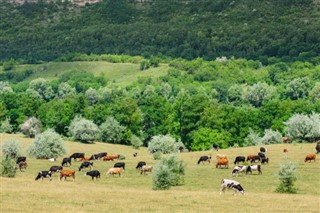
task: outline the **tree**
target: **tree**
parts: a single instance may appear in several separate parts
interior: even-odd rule
[[[231,140],[230,136],[231,135],[224,131],[222,132],[217,131],[219,130],[215,130],[208,128],[201,128],[198,130],[194,131],[193,140],[191,144],[191,149],[194,151],[201,151],[208,150],[212,148],[212,144],[216,144],[217,145],[221,148],[227,148]]]
[[[93,143],[95,139],[99,138],[100,136],[100,131],[97,125],[95,124],[91,121],[81,117],[82,116],[76,116],[71,122],[70,126],[69,127],[69,132],[70,134],[73,138],[75,140],[86,143]]]
[[[239,85],[238,84],[231,86],[228,90],[228,101],[230,102],[241,103],[241,102],[243,98],[243,88]]]
[[[155,167],[153,171],[153,189],[156,190],[164,190],[168,189],[172,186],[176,186],[181,185],[184,183],[185,168],[185,165],[183,161],[179,159],[175,155],[171,155],[171,156],[162,159]]]
[[[309,95],[310,99],[314,102],[320,101],[320,82],[317,82],[311,91],[310,91]]]
[[[4,81],[0,81],[0,94],[3,93],[9,92],[13,92],[13,91],[8,82]]]
[[[139,149],[143,144],[142,140],[138,137],[136,135],[132,135],[131,142],[132,147],[135,149]]]
[[[278,130],[274,131],[270,129],[266,129],[265,132],[264,136],[260,139],[262,144],[272,144],[281,143],[282,141],[282,135]]]
[[[260,145],[262,144],[261,138],[259,134],[259,133],[256,132],[250,128],[249,131],[249,133],[245,139],[244,146]]]
[[[85,93],[85,95],[88,101],[89,105],[93,105],[98,102],[98,94],[97,90],[90,87]]]
[[[58,91],[58,97],[61,98],[65,98],[70,97],[68,98],[72,97],[71,98],[76,96],[76,90],[75,88],[70,86],[68,83],[64,82],[63,82],[59,84]]]
[[[51,86],[49,86],[49,82],[46,80],[42,78],[37,78],[39,79],[32,80],[29,85],[29,87],[26,92],[37,98],[44,99],[42,100],[48,101],[53,98],[55,97],[54,92]]]
[[[101,132],[101,137],[102,141],[110,143],[119,144],[121,143],[122,135],[124,132],[126,128],[125,127],[120,125],[120,123],[111,116],[110,116],[106,118],[105,122],[101,124],[99,128]]]
[[[39,132],[40,134],[41,121],[35,117],[29,117],[21,126],[21,132],[31,138],[34,138]]]
[[[46,131],[40,134],[36,135],[34,142],[29,148],[28,150],[28,154],[37,158],[56,158],[65,154],[66,154],[66,149],[62,139],[60,135],[56,133],[53,129],[47,129]]]
[[[11,138],[11,139],[6,140],[2,147],[3,157],[4,158],[10,158],[14,159],[19,156],[21,151],[21,147],[19,141],[15,139]]]
[[[178,152],[178,148],[179,144],[176,142],[174,138],[169,135],[156,135],[158,136],[153,136],[151,140],[148,144],[148,151],[151,153],[160,152],[164,154],[167,154],[174,153]]]
[[[264,82],[259,82],[251,86],[249,86],[247,94],[247,99],[249,103],[256,107],[260,107],[264,103],[272,99],[275,89]]]
[[[299,78],[295,79],[290,82],[289,83],[286,88],[286,96],[294,100],[298,100],[296,99],[307,97],[309,92],[310,86],[311,86],[309,78],[305,77],[303,78]]]
[[[10,118],[6,118],[6,120],[2,122],[0,128],[0,132],[11,133],[12,133],[13,129],[12,125],[10,123]]]
[[[297,193],[297,189],[298,188],[294,187],[294,183],[297,179],[296,174],[296,167],[293,163],[289,162],[285,162],[281,164],[280,163],[280,168],[278,172],[278,175],[280,182],[276,190],[276,192],[283,193]]]

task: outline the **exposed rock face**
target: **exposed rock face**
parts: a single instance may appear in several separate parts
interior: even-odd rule
[[[80,6],[83,6],[88,3],[89,4],[97,3],[98,2],[102,0],[61,0],[62,2],[67,1],[68,1],[73,4]],[[7,0],[5,1],[7,2],[18,4],[20,5],[26,3],[36,3],[40,0]],[[43,1],[50,2],[55,1],[53,0],[45,0]],[[0,2],[2,2],[6,0],[1,0],[0,0]]]

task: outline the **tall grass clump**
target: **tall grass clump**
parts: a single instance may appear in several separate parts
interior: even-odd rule
[[[4,144],[2,148],[3,155],[1,165],[1,172],[0,170],[1,176],[8,177],[15,177],[17,169],[16,162],[16,158],[20,153],[21,148],[19,142],[15,139],[8,139]]]
[[[162,159],[155,167],[153,174],[153,189],[156,190],[165,190],[170,189],[171,186],[176,186],[184,184],[185,166],[184,162],[182,160],[178,159],[176,155],[172,155],[170,156]]]
[[[28,150],[28,154],[37,158],[56,158],[65,154],[66,154],[66,149],[62,139],[61,136],[52,129],[49,129],[44,132],[40,134],[38,134],[35,138],[34,144],[30,146]]]
[[[297,189],[294,185],[294,183],[297,179],[296,174],[296,167],[293,163],[289,162],[285,162],[281,164],[280,163],[280,168],[277,175],[278,175],[280,182],[276,190],[276,192],[283,193],[297,193]]]

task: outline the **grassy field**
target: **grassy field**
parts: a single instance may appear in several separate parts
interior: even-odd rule
[[[89,62],[84,61],[82,62],[51,62],[42,64],[30,65],[16,65],[14,69],[16,71],[22,71],[30,69],[38,71],[25,80],[30,81],[36,78],[44,78],[48,80],[52,80],[55,79],[64,73],[71,71],[86,71],[92,73],[96,76],[104,76],[108,80],[115,84],[124,86],[129,84],[136,80],[140,77],[151,77],[155,78],[166,74],[168,69],[168,65],[162,64],[158,67],[142,71],[140,69],[140,64],[122,63],[112,63],[99,61]],[[0,67],[0,72],[3,72],[1,65]]]
[[[1,184],[1,213],[22,212],[74,212],[78,213],[85,212],[211,212],[320,212],[320,165],[319,160],[311,163],[304,163],[304,157],[309,153],[315,153],[315,144],[281,144],[264,146],[269,149],[266,154],[270,160],[269,165],[262,165],[262,175],[255,174],[239,177],[231,177],[234,158],[238,155],[258,154],[259,147],[232,148],[223,150],[198,152],[180,153],[178,157],[185,161],[186,169],[185,184],[166,191],[152,191],[152,175],[141,175],[134,169],[138,161],[145,161],[149,164],[156,165],[155,161],[145,148],[135,150],[127,146],[106,144],[97,142],[91,145],[68,141],[64,141],[68,150],[67,157],[74,152],[85,152],[87,157],[92,154],[106,151],[110,154],[118,153],[126,156],[126,169],[122,177],[105,176],[106,170],[113,166],[114,162],[94,161],[94,168],[102,173],[101,179],[93,182],[90,177],[84,176],[84,171],[78,172],[79,162],[72,162],[72,166],[68,168],[76,170],[76,181],[58,181],[58,177],[55,173],[52,182],[46,179],[37,181],[33,180],[40,170],[47,170],[53,165],[61,165],[62,157],[56,162],[51,162],[27,157],[29,166],[26,172],[18,172],[16,178],[0,178]],[[279,181],[276,174],[280,164],[286,157],[296,164],[298,169],[296,185],[299,189],[298,194],[284,194],[274,193]],[[201,155],[215,154],[226,154],[231,162],[228,169],[218,169],[214,168],[215,158],[211,164],[197,165],[197,161]],[[221,178],[235,179],[240,182],[246,191],[246,196],[232,196],[232,191],[227,191],[225,195],[219,195]],[[21,142],[23,154],[33,141],[20,135],[0,134],[1,145],[9,138],[15,138]],[[289,151],[286,155],[281,151],[286,147]],[[131,155],[136,151],[139,155],[135,158]]]

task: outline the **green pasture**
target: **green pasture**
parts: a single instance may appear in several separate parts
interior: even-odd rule
[[[259,153],[259,147],[231,148],[217,151],[185,152],[178,154],[179,158],[184,160],[186,167],[185,184],[165,191],[152,191],[152,175],[140,175],[135,168],[139,161],[146,161],[149,166],[157,163],[148,152],[146,148],[136,150],[129,146],[108,144],[107,143],[83,144],[77,142],[65,141],[68,152],[65,156],[58,158],[57,162],[51,162],[44,160],[38,160],[27,156],[27,161],[29,166],[25,172],[18,171],[16,178],[0,178],[1,186],[1,212],[7,213],[12,212],[28,212],[32,213],[41,212],[123,212],[320,212],[320,161],[305,163],[304,158],[309,153],[315,153],[315,144],[287,144],[265,145],[268,150],[266,154],[270,160],[268,165],[262,165],[262,176],[255,173],[246,176],[232,177],[231,172],[234,166],[233,162],[236,156],[254,154]],[[78,172],[79,162],[72,162],[72,166],[64,168],[76,170],[76,180],[59,181],[56,173],[51,182],[47,179],[36,181],[34,179],[39,171],[48,169],[53,165],[61,165],[62,158],[70,155],[75,152],[83,152],[88,156],[95,153],[104,152],[111,154],[117,153],[125,156],[126,169],[122,177],[107,176],[106,172],[116,161],[112,162],[94,161],[94,168],[102,173],[101,179],[92,181],[90,176],[84,176],[84,171]],[[274,192],[279,182],[276,174],[280,165],[285,159],[291,161],[297,165],[297,173],[298,179],[295,185],[299,189],[297,194],[282,194]],[[239,181],[246,192],[245,196],[240,195],[232,196],[232,191],[226,191],[225,195],[219,195],[221,178],[233,179]],[[21,142],[23,155],[33,141],[21,135],[0,134],[0,142],[1,146],[8,138],[14,138]],[[230,162],[228,169],[215,169],[215,157],[217,153],[227,155]],[[203,155],[211,155],[213,159],[211,163],[197,164],[198,158]],[[138,157],[133,157],[133,152],[138,152]],[[288,149],[289,153],[283,153],[284,148]]]

